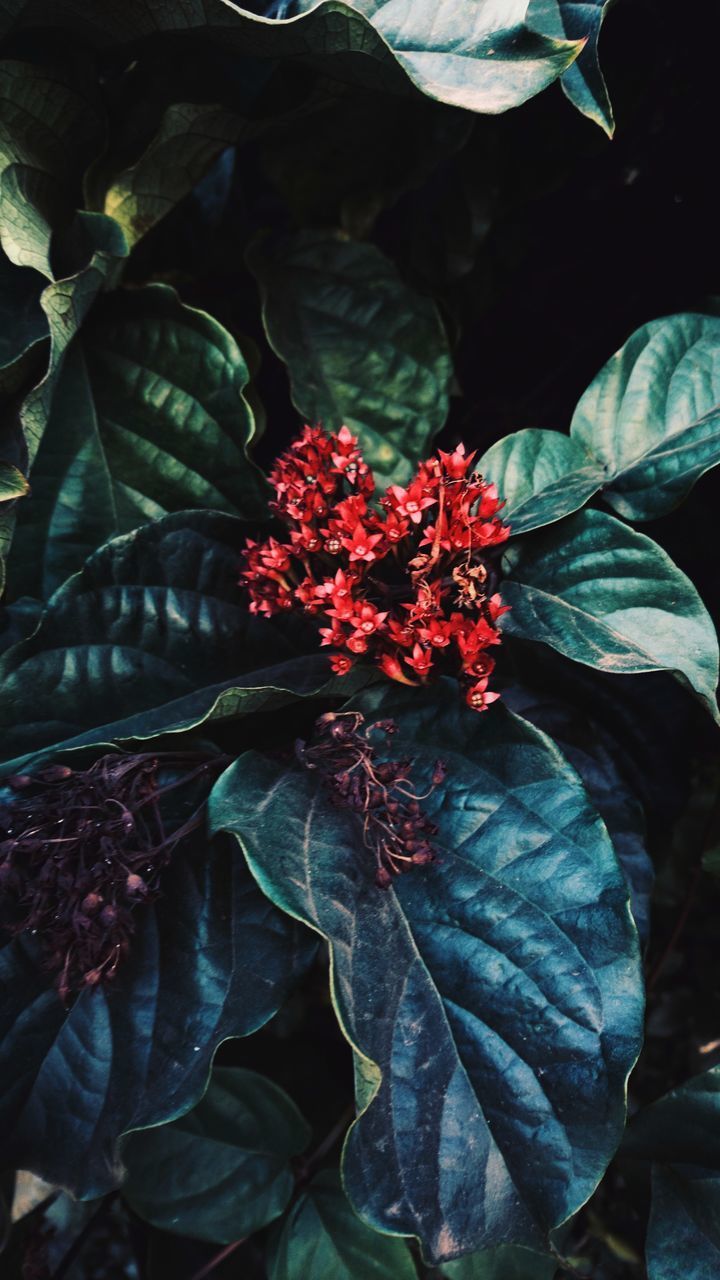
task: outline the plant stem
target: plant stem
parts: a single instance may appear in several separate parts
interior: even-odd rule
[[[653,969],[647,981],[646,990],[648,994],[652,992],[667,961],[674,951],[683,932],[694,903],[696,892],[703,869],[702,864],[698,864],[695,870],[687,892],[684,904],[668,943],[662,954]]]
[[[191,1280],[203,1280],[213,1272],[223,1261],[234,1253],[247,1239],[246,1236],[227,1245],[221,1250],[206,1264],[192,1276]]]
[[[304,1174],[306,1178],[332,1149],[345,1132],[355,1113],[354,1104],[349,1104],[345,1109],[339,1119],[307,1160],[304,1167]]]
[[[96,1209],[91,1215],[61,1260],[51,1280],[63,1280],[78,1257],[98,1223],[111,1206],[118,1194],[115,1190],[104,1197]]]

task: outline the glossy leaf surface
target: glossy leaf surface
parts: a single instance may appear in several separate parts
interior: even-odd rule
[[[598,58],[598,40],[603,19],[611,0],[530,0],[527,17],[528,24],[534,29],[553,37],[587,41],[578,57],[563,75],[561,83],[567,96],[580,111],[599,124],[611,138],[615,129],[612,107]]]
[[[528,428],[505,437],[493,445],[476,464],[485,478],[494,482],[506,504],[502,518],[510,523],[513,536],[554,522],[584,505],[600,486],[603,474],[597,463],[577,441],[558,432]]]
[[[204,1093],[213,1053],[222,1039],[250,1034],[276,1012],[293,980],[303,972],[315,949],[311,938],[271,906],[227,843],[207,841],[202,834],[176,853],[163,881],[163,897],[145,910],[128,958],[111,986],[85,990],[68,1012],[40,968],[34,940],[21,937],[0,950],[0,1116],[4,1137],[4,1165],[28,1169],[86,1199],[99,1196],[120,1182],[123,1170],[116,1144],[122,1133],[173,1119],[188,1110]]]
[[[345,1144],[343,1180],[356,1209],[377,1228],[419,1236],[430,1259],[438,1262],[510,1240],[534,1243],[588,1198],[623,1129],[624,1080],[638,1050],[642,1009],[636,935],[629,916],[626,887],[602,824],[572,770],[541,733],[501,708],[479,721],[455,705],[451,686],[404,698],[383,691],[364,697],[366,711],[396,718],[402,729],[393,752],[416,758],[421,786],[441,744],[449,775],[426,806],[440,827],[441,864],[405,875],[387,892],[378,891],[357,820],[335,808],[309,776],[249,753],[223,775],[210,797],[212,827],[236,832],[260,886],[277,904],[328,937],[333,955],[333,995],[339,1019],[359,1059],[364,1109]]]
[[[605,468],[605,498],[621,515],[633,520],[651,520],[675,508],[688,494],[699,477],[720,461],[720,317],[697,314],[680,314],[646,324],[608,361],[578,403],[571,426],[571,436],[596,455]]]
[[[720,1069],[716,1066],[687,1082],[638,1114],[628,1132],[624,1148],[629,1156],[652,1162],[652,1201],[646,1248],[646,1257],[649,1280],[714,1280],[720,1265]]]
[[[298,650],[286,630],[247,613],[237,581],[239,550],[245,535],[241,521],[212,512],[191,512],[169,517],[108,543],[50,600],[37,633],[8,651],[1,660],[4,695],[0,712],[4,758],[8,760],[41,749],[88,745],[187,729],[211,718],[229,718],[331,686],[329,665],[325,656],[295,657]]]
[[[451,363],[446,335],[435,303],[405,287],[393,265],[373,245],[355,243],[332,233],[303,232],[277,241],[259,241],[249,255],[250,266],[261,283],[266,331],[275,351],[288,365],[294,403],[307,423],[322,423],[328,431],[336,431],[344,424],[359,435],[366,460],[383,483],[406,481],[447,416]]]
[[[22,0],[9,0],[0,18],[0,34],[4,35],[15,25],[67,25],[96,47],[112,47],[174,31],[197,44],[199,34],[254,56],[321,60],[327,73],[346,76],[368,86],[381,85],[405,90],[408,82],[437,100],[484,113],[502,112],[523,102],[557,79],[580,52],[582,43],[538,34],[524,24],[528,0],[505,0],[500,10],[493,0],[358,0],[348,3],[335,0],[303,0],[293,5],[293,22],[277,23],[226,0],[206,0],[202,6],[184,6],[180,11],[157,0],[138,0],[129,15],[125,0],[108,0],[100,17],[77,11],[71,0],[45,0],[31,7]]]
[[[247,366],[235,341],[223,327],[206,314],[182,305],[174,291],[160,284],[111,296],[95,309],[92,322],[72,343],[54,390],[50,415],[32,471],[32,497],[19,510],[16,549],[10,565],[9,582],[14,593],[48,597],[103,541],[172,511],[204,506],[254,519],[264,515],[266,486],[260,471],[248,460],[245,449],[254,436],[254,418],[242,393],[248,380]]]
[[[503,597],[512,609],[502,620],[508,633],[550,645],[574,660],[614,674],[668,670],[678,673],[717,716],[718,646],[714,626],[694,586],[656,543],[606,514],[588,509],[509,554],[509,576],[502,585]]]
[[[314,1280],[415,1280],[416,1272],[406,1245],[403,1240],[374,1232],[354,1212],[343,1191],[339,1177],[334,1171],[327,1170],[318,1174],[275,1230],[269,1246],[268,1265],[268,1280],[304,1280],[311,1275]]]
[[[257,1231],[282,1214],[295,1186],[289,1158],[301,1154],[311,1139],[311,1130],[289,1097],[276,1085],[256,1073],[236,1067],[214,1068],[207,1092],[195,1108],[173,1123],[132,1135],[122,1151],[128,1174],[122,1192],[136,1213],[146,1221],[166,1231],[223,1244]]]

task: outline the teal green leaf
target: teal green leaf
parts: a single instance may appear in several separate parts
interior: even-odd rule
[[[298,657],[303,648],[292,628],[248,614],[238,583],[238,559],[246,531],[241,521],[218,513],[191,512],[170,516],[109,542],[89,559],[83,569],[54,594],[34,635],[10,649],[0,660],[3,689],[0,720],[4,759],[17,759],[42,749],[49,751],[183,731],[206,721],[232,718],[318,692],[349,696],[355,687],[347,678],[332,680],[325,656]]]
[[[40,968],[34,940],[22,936],[0,950],[0,1118],[4,1141],[3,1162],[29,1170],[85,1199],[99,1196],[120,1183],[124,1169],[116,1147],[121,1134],[171,1121],[191,1108],[204,1093],[214,1050],[224,1038],[251,1034],[273,1015],[314,954],[313,940],[273,907],[255,885],[240,857],[233,857],[228,843],[211,843],[202,832],[177,850],[163,881],[163,897],[145,909],[129,954],[112,985],[84,991],[67,1011]]]
[[[611,0],[530,0],[526,21],[532,29],[553,37],[588,41],[577,58],[563,75],[561,81],[563,89],[570,101],[584,114],[601,126],[610,138],[614,132],[613,111],[598,57],[598,41],[603,20]]]
[[[113,293],[96,306],[91,323],[71,343],[55,387],[50,415],[32,471],[32,498],[19,509],[16,547],[9,566],[9,591],[46,598],[105,540],[167,513],[191,507],[205,507],[260,519],[266,512],[266,483],[259,469],[248,460],[246,449],[254,435],[254,418],[243,393],[249,375],[241,351],[229,333],[206,313],[184,306],[168,286],[154,285],[141,290]]]
[[[443,1275],[449,1280],[553,1280],[557,1270],[557,1262],[555,1258],[523,1247],[510,1245],[472,1254],[443,1266]]]
[[[219,779],[209,800],[211,826],[237,834],[256,880],[272,901],[325,936],[331,946],[333,999],[342,1028],[362,1061],[363,1109],[345,1142],[343,1178],[351,1203],[369,1224],[386,1231],[417,1236],[434,1264],[510,1241],[535,1245],[582,1204],[594,1189],[623,1131],[626,1077],[640,1046],[643,1003],[636,934],[628,911],[627,889],[606,832],[576,775],[545,736],[501,707],[481,719],[460,708],[451,684],[406,696],[385,690],[367,694],[360,705],[371,715],[393,716],[400,730],[393,754],[414,758],[419,791],[429,776],[440,745],[449,773],[425,805],[439,827],[440,864],[404,875],[386,893],[375,887],[373,865],[356,818],[330,804],[326,793],[309,775],[248,752]]]
[[[294,404],[306,422],[323,424],[330,432],[345,424],[359,436],[366,459],[383,483],[406,482],[419,459],[427,455],[430,441],[445,423],[452,370],[447,339],[436,305],[408,288],[382,253],[370,244],[353,242],[336,232],[301,232],[287,237],[256,242],[249,255],[249,264],[261,284],[265,327],[272,347],[288,366]]]
[[[646,1243],[646,1257],[649,1280],[715,1280],[720,1264],[720,1067],[716,1066],[696,1077],[637,1114],[626,1136],[624,1151],[630,1157],[652,1163],[652,1203]]]
[[[558,432],[528,428],[512,434],[498,441],[480,459],[477,466],[486,479],[494,482],[506,504],[502,518],[510,523],[513,535],[520,534],[553,522],[583,506],[601,485],[603,475],[601,467],[580,443]]]
[[[339,1177],[334,1171],[326,1170],[316,1176],[272,1234],[268,1252],[268,1280],[349,1280],[416,1280],[416,1271],[406,1244],[400,1239],[378,1234],[370,1228],[356,1215],[343,1191]]]
[[[215,1068],[206,1094],[195,1108],[176,1121],[132,1135],[122,1150],[127,1173],[122,1193],[134,1211],[145,1221],[165,1231],[221,1244],[229,1243],[264,1227],[283,1212],[296,1186],[289,1160],[303,1152],[313,1134],[293,1102],[277,1085],[253,1072],[234,1067]]]
[[[647,942],[650,926],[650,897],[654,880],[653,865],[646,847],[646,832],[643,805],[627,778],[627,760],[617,740],[572,700],[572,696],[561,699],[545,685],[537,692],[521,684],[514,678],[512,684],[502,690],[504,704],[549,735],[581,778],[593,804],[605,823],[630,890],[632,912],[642,944]]]
[[[351,78],[364,86],[406,90],[408,83],[437,100],[482,113],[498,113],[521,104],[560,77],[582,49],[582,41],[569,41],[534,32],[525,23],[527,0],[505,0],[500,10],[493,0],[444,0],[442,8],[415,0],[320,0],[303,0],[294,6],[294,22],[277,23],[222,0],[207,0],[201,5],[168,6],[153,0],[138,0],[130,12],[123,0],[104,0],[102,15],[85,13],[57,0],[42,0],[23,16],[23,25],[67,26],[98,48],[132,44],[172,32],[198,49],[200,36],[246,55],[318,62],[330,76]],[[10,30],[23,5],[6,4],[0,19],[0,36]]]
[[[605,365],[578,403],[571,426],[572,437],[597,457],[605,469],[604,498],[624,517],[639,521],[653,519],[673,509],[687,496],[697,479],[720,461],[720,317],[695,314],[681,314],[644,324]]]
[[[104,144],[105,124],[96,89],[88,77],[80,78],[61,64],[49,66],[5,58],[0,65],[0,240],[7,257],[18,266],[32,267],[50,279],[55,278],[51,258],[51,241],[54,228],[68,221],[74,210],[75,187],[87,166]]]
[[[718,680],[718,644],[713,624],[694,586],[656,543],[602,512],[587,510],[508,554],[508,575],[501,590],[512,611],[503,618],[505,630],[516,636],[547,644],[571,659],[614,674],[669,670],[681,676],[716,717],[718,713],[715,696]]]

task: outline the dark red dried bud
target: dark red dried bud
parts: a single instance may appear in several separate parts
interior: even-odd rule
[[[46,967],[53,973],[63,1002],[83,987],[111,980],[127,951],[135,926],[133,913],[142,902],[149,902],[158,896],[160,875],[178,842],[201,821],[201,809],[169,833],[165,829],[158,801],[164,789],[157,780],[161,766],[181,771],[183,781],[207,775],[210,769],[227,762],[225,757],[207,758],[182,753],[127,755],[105,754],[86,770],[75,771],[62,764],[45,765],[34,775],[17,775],[11,782],[15,796],[0,808],[0,926],[11,935],[27,932],[37,937]]]
[[[372,852],[376,863],[375,882],[380,889],[389,887],[393,877],[414,866],[421,866],[436,860],[435,851],[426,838],[436,833],[436,828],[423,812],[420,797],[407,786],[412,764],[407,760],[375,761],[375,749],[370,740],[373,730],[395,728],[392,721],[381,721],[364,729],[364,717],[356,712],[323,715],[317,722],[314,736],[310,744],[303,743],[297,758],[305,768],[316,770],[330,791],[332,801],[349,809],[362,818],[362,836],[365,847]],[[426,795],[433,790],[434,781]]]

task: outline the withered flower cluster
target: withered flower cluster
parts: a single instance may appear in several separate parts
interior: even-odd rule
[[[66,1003],[75,992],[112,979],[128,950],[136,925],[136,908],[159,897],[161,875],[178,843],[202,821],[202,808],[168,832],[159,805],[164,794],[217,766],[217,760],[180,753],[123,755],[105,754],[85,770],[74,770],[63,764],[50,764],[32,775],[17,775],[9,780],[10,802],[0,805],[0,929],[13,936],[25,932],[38,937],[47,970],[54,975],[61,999]],[[160,785],[160,771],[173,769],[173,780]]]
[[[442,760],[435,763],[430,785],[424,794],[418,794],[409,782],[413,761],[405,759],[378,761],[376,749],[370,740],[372,733],[384,734],[387,742],[396,731],[395,722],[387,718],[365,727],[365,718],[360,712],[327,713],[318,719],[311,743],[300,741],[296,744],[297,757],[306,769],[317,771],[324,785],[329,789],[334,803],[355,813],[361,821],[364,845],[372,854],[376,865],[375,880],[379,888],[389,888],[393,876],[437,860],[437,852],[430,840],[438,830],[422,810],[421,804],[445,778],[446,771]]]

